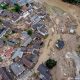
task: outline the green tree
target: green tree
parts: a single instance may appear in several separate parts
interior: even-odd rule
[[[7,9],[8,8],[8,4],[6,3],[0,3],[0,8],[3,9]]]
[[[28,35],[30,35],[31,37],[32,33],[32,30],[31,29],[27,31]]]
[[[2,20],[0,18],[0,24],[2,24]]]
[[[3,60],[1,56],[0,58],[0,62],[4,61]]]
[[[58,62],[52,59],[48,59],[45,63],[47,67],[47,68],[51,69],[56,66],[57,63]]]
[[[15,4],[13,9],[12,10],[12,11],[17,12],[19,13],[21,9],[21,7],[17,4]]]
[[[29,5],[27,2],[26,6],[28,7]]]
[[[80,3],[80,0],[63,0],[63,1],[71,3],[78,3],[76,4]]]

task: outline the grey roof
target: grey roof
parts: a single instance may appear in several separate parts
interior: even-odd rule
[[[63,40],[57,40],[56,45],[56,47],[60,49],[64,48],[64,44],[65,45]]]
[[[15,21],[19,19],[20,15],[21,14],[16,13],[12,13],[12,20]]]
[[[32,24],[35,24],[41,21],[41,18],[37,15],[33,15],[35,16],[31,17],[31,20]]]
[[[44,76],[41,80],[47,80]]]
[[[0,70],[0,74],[2,78],[1,80],[13,80],[12,76],[10,76],[10,74],[6,69],[5,67],[1,67]]]
[[[21,46],[26,46],[31,43],[32,39],[27,33],[25,30],[23,33],[22,31],[22,37],[26,37],[25,38],[24,40],[22,40]]]
[[[40,66],[39,64],[38,70],[45,78],[45,80],[51,80],[51,75],[47,67],[43,64],[41,64]]]
[[[7,43],[8,45],[13,46],[17,44],[18,42],[18,40],[12,39],[14,40],[10,39],[7,41]]]
[[[3,11],[2,8],[1,10],[0,8],[0,15]]]
[[[25,5],[27,3],[32,3],[32,0],[10,0],[14,3],[17,3],[21,6]]]
[[[11,25],[10,21],[8,21],[4,20],[3,23],[3,25],[7,27],[11,27]]]
[[[10,68],[12,71],[16,76],[20,76],[25,70],[24,66],[22,64],[16,63],[14,63],[10,65]]]
[[[44,24],[42,27],[37,27],[38,32],[42,35],[44,36],[48,35],[48,31],[46,27],[45,26]]]
[[[35,40],[31,43],[33,44],[33,48],[36,49],[40,49],[42,47],[41,43],[43,42],[40,40]]]
[[[0,0],[0,3],[4,2],[9,3],[12,1],[10,0]]]
[[[36,54],[32,54],[28,57],[26,58],[31,62],[36,63],[38,60],[38,55]]]
[[[23,54],[23,51],[22,53],[21,48],[18,48],[14,53],[12,57],[12,59],[15,59],[17,57],[22,58]]]
[[[0,40],[0,47],[3,47],[4,43],[4,42],[1,38]]]
[[[40,52],[38,50],[34,49],[33,48],[32,54],[37,54],[38,56]]]
[[[0,38],[4,36],[2,35],[5,35],[8,30],[9,29],[3,28],[1,29],[0,30]]]
[[[40,23],[37,23],[33,25],[32,26],[33,29],[37,29],[39,27],[45,26],[44,25]]]
[[[5,16],[10,17],[12,14],[8,11],[4,10],[4,12],[3,10],[0,14],[0,16],[7,17]]]

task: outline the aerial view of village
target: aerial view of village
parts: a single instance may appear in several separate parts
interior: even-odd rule
[[[80,80],[80,0],[0,0],[0,80]]]

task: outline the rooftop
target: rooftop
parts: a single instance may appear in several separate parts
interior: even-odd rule
[[[15,59],[17,57],[22,58],[23,54],[23,51],[22,53],[21,48],[18,48],[14,53],[12,57],[12,59]]]
[[[10,68],[12,71],[17,77],[21,75],[25,70],[24,66],[21,66],[23,65],[16,63],[14,63],[10,65]]]
[[[43,80],[51,80],[51,75],[47,67],[43,64],[41,64],[40,66],[39,64],[38,70],[44,77],[45,79]]]
[[[24,31],[23,33],[22,31],[22,36],[21,37],[22,41],[21,46],[27,46],[29,43],[30,45],[30,43],[32,40],[32,38],[28,35],[26,31]]]
[[[0,70],[0,76],[3,78],[0,80],[13,80],[13,79],[9,74],[9,73],[6,69],[5,67],[1,67]]]

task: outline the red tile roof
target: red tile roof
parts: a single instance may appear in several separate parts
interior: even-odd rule
[[[14,48],[12,46],[10,49],[6,50],[5,55],[6,57],[10,58],[14,50]]]

